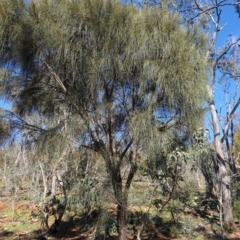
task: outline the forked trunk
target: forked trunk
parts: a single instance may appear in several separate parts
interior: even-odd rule
[[[128,156],[128,160],[130,164],[130,168],[129,169],[128,174],[125,174],[126,178],[126,182],[123,187],[123,178],[121,174],[121,164],[126,153],[129,148],[132,144],[131,140],[121,155],[120,159],[117,159],[113,159],[118,161],[112,161],[112,158],[106,159],[107,165],[107,171],[110,173],[111,177],[111,181],[117,206],[117,223],[118,239],[121,240],[127,240],[127,212],[128,196],[130,187],[134,176],[137,169],[135,164],[137,153],[137,149],[135,146],[133,152],[132,150]]]

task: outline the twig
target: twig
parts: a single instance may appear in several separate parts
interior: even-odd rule
[[[65,94],[67,93],[67,89],[66,88],[59,77],[50,66],[49,66],[47,62],[43,60],[44,65],[45,64],[49,71],[54,77],[62,89]]]

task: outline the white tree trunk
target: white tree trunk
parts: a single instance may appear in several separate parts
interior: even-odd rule
[[[209,97],[209,106],[212,118],[213,131],[214,135],[214,142],[215,150],[217,157],[217,175],[219,183],[219,191],[221,191],[222,201],[222,209],[220,209],[220,212],[222,212],[223,222],[224,226],[230,227],[233,226],[234,228],[234,221],[232,211],[232,202],[230,186],[231,184],[231,178],[227,170],[226,165],[224,158],[224,153],[222,148],[222,144],[220,136],[219,125],[218,123],[219,121],[216,110],[213,95],[213,90],[212,90],[209,85],[208,91]]]
[[[43,200],[46,199],[48,189],[47,184],[47,178],[46,178],[42,163],[38,160],[39,165],[41,170],[43,181],[44,191],[43,196]]]

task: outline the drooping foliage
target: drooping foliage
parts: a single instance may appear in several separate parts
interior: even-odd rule
[[[2,94],[13,100],[18,113],[22,116],[28,114],[43,114],[51,118],[58,116],[64,121],[76,114],[81,116],[73,126],[85,125],[86,129],[75,132],[89,135],[95,127],[101,132],[101,139],[106,143],[110,141],[106,136],[104,128],[100,126],[89,124],[89,119],[95,119],[98,125],[100,120],[104,124],[111,119],[111,138],[125,138],[128,131],[136,140],[147,139],[156,131],[151,126],[157,122],[159,129],[167,129],[177,125],[183,130],[194,126],[202,116],[201,105],[205,95],[206,67],[204,55],[206,51],[206,36],[200,32],[196,26],[187,29],[180,25],[180,18],[164,9],[154,8],[138,9],[132,5],[123,5],[118,1],[50,1],[32,1],[25,7],[23,1],[13,0],[10,4],[7,0],[1,2],[1,64],[9,70],[2,82]],[[155,135],[157,139],[161,136]]]

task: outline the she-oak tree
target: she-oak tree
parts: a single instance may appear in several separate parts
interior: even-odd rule
[[[31,115],[43,116],[52,119],[59,117],[53,129],[48,129],[44,126],[31,127],[37,134],[31,136],[31,142],[35,140],[47,131],[62,133],[67,129],[69,140],[74,141],[77,147],[82,146],[99,153],[104,159],[112,186],[117,206],[117,218],[119,239],[126,240],[126,212],[128,193],[139,162],[138,155],[152,144],[164,148],[165,141],[160,137],[173,130],[181,136],[187,131],[192,130],[200,123],[203,115],[202,104],[205,99],[205,87],[207,83],[207,65],[205,56],[207,51],[207,37],[199,31],[198,26],[183,26],[178,15],[157,7],[140,9],[130,4],[123,5],[120,1],[102,0],[39,0],[24,4],[23,0],[1,0],[0,5],[0,63],[5,72],[1,82],[1,94],[12,101],[15,113],[24,121],[18,127],[30,127],[26,122],[27,117]],[[128,171],[124,172],[122,167],[129,165]],[[160,150],[156,147],[151,149]]]

